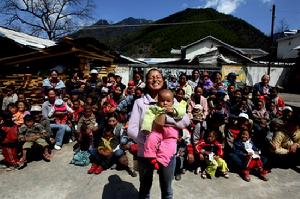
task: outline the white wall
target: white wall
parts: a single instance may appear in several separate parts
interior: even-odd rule
[[[193,59],[194,57],[198,55],[205,54],[208,52],[217,50],[216,46],[217,44],[217,43],[211,40],[207,40],[187,48],[186,51],[186,59]]]
[[[300,33],[296,34],[298,35],[291,36],[291,38],[287,38],[280,40],[278,40],[277,57],[278,58],[280,59],[295,58],[298,56],[298,51],[292,49],[300,45]]]
[[[287,85],[288,78],[288,74],[290,70],[290,68],[286,67],[271,67],[270,76],[270,83],[268,83],[272,86],[278,86],[285,87],[286,83]],[[246,75],[247,73],[246,84],[248,85],[252,85],[252,86],[256,83],[260,82],[261,81],[261,77],[265,74],[267,74],[268,68],[267,66],[265,67],[249,66],[248,65]]]

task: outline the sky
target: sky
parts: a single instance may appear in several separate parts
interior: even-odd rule
[[[105,19],[111,22],[117,22],[129,17],[150,19],[155,20],[160,19],[187,8],[204,8],[208,7],[213,8],[220,12],[233,15],[246,21],[256,27],[267,35],[270,35],[271,27],[272,4],[276,5],[275,32],[281,25],[279,24],[284,24],[288,25],[289,29],[300,29],[300,0],[94,0],[95,4],[94,17],[96,19]]]

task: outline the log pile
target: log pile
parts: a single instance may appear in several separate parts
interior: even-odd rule
[[[10,75],[7,75],[0,79],[0,84],[2,88],[3,89],[4,89],[8,86],[12,86],[14,87],[16,91],[23,91],[26,99],[33,104],[39,104],[43,103],[43,99],[42,88],[43,77],[40,77],[36,75],[28,74],[14,74]]]

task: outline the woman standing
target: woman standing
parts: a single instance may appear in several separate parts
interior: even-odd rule
[[[43,86],[44,94],[47,95],[47,94],[50,89],[54,89],[55,91],[58,95],[65,94],[65,85],[63,81],[59,79],[58,75],[58,71],[54,70],[51,70],[50,73],[50,77],[43,80]]]
[[[150,191],[152,184],[153,177],[153,173],[154,169],[149,160],[143,157],[144,151],[144,143],[147,136],[140,131],[141,127],[144,117],[146,111],[149,106],[156,104],[157,100],[158,93],[164,86],[164,79],[161,73],[158,69],[150,69],[146,75],[146,88],[145,95],[141,98],[135,101],[129,122],[128,129],[128,135],[137,142],[138,146],[138,155],[140,182],[139,194],[139,198],[150,198]],[[176,163],[174,156],[167,167],[160,167],[158,171],[161,191],[161,198],[173,198],[172,181],[174,176],[174,172]],[[177,122],[166,115],[166,123],[174,124]],[[188,117],[185,123],[189,124]]]

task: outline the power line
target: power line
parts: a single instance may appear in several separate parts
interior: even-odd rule
[[[197,21],[183,22],[165,23],[159,23],[143,24],[125,25],[119,24],[121,25],[100,25],[82,26],[78,26],[85,29],[101,29],[116,28],[133,27],[139,27],[156,26],[168,26],[183,25],[200,24],[205,23],[214,22],[231,21],[227,19],[218,19],[216,20],[209,20]]]

